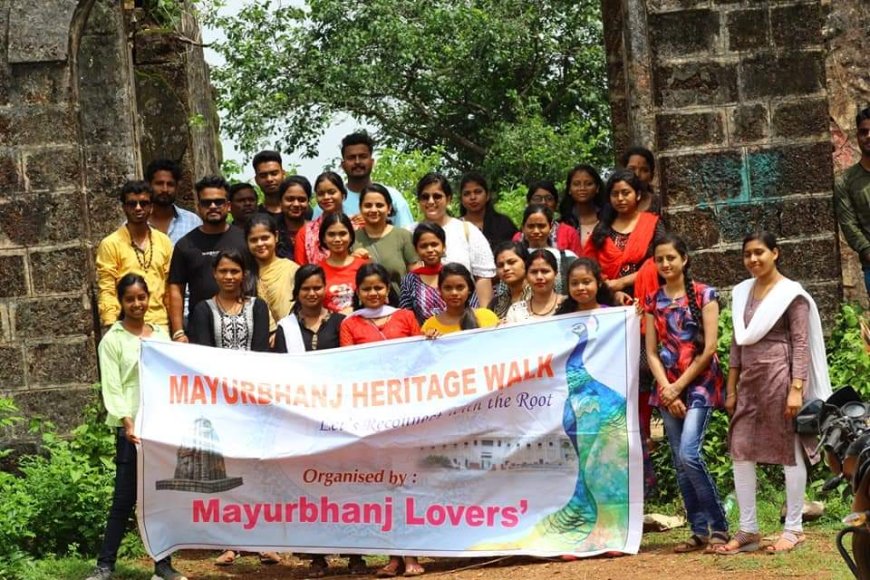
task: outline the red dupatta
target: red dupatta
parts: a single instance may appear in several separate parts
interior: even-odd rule
[[[606,238],[601,248],[595,248],[589,241],[588,246],[594,258],[598,261],[605,279],[616,279],[620,277],[619,273],[625,265],[642,263],[636,275],[634,285],[634,296],[642,302],[648,293],[658,288],[658,275],[653,260],[646,257],[656,229],[659,219],[657,215],[647,212],[642,212],[634,229],[629,235],[628,241],[624,250],[620,250],[610,237]]]

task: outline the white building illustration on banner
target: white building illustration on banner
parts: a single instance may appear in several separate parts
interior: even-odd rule
[[[562,469],[568,465],[576,465],[577,457],[568,438],[563,435],[547,435],[542,437],[531,439],[518,439],[503,437],[487,437],[419,448],[422,456],[421,467],[431,469],[489,470],[533,469]]]

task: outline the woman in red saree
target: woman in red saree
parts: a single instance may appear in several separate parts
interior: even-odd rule
[[[628,170],[616,170],[606,184],[607,203],[602,210],[599,223],[593,232],[591,242],[593,256],[599,263],[607,285],[614,292],[623,292],[643,302],[648,293],[656,291],[658,287],[658,275],[652,259],[654,239],[665,232],[658,215],[640,210],[640,204],[645,191],[642,183],[634,173]],[[652,410],[649,401],[652,383],[652,378],[645,355],[645,349],[641,347],[641,358],[639,384],[639,416],[640,426],[645,442],[650,439],[650,425]],[[649,448],[644,445],[645,496],[655,485],[655,477],[649,457]]]

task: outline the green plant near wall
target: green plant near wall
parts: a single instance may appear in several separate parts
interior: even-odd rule
[[[866,351],[862,337],[859,323],[862,313],[860,306],[853,304],[844,304],[836,318],[830,338],[827,342],[828,362],[831,381],[835,388],[848,385],[852,386],[861,396],[863,400],[870,401],[870,356]]]
[[[168,29],[174,29],[179,26],[185,6],[185,0],[145,0],[144,4],[144,8],[147,14],[158,24],[162,27]]]

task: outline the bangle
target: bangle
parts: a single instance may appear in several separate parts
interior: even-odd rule
[[[176,331],[171,335],[172,340],[175,340],[182,336],[185,336],[185,330],[181,329]]]

